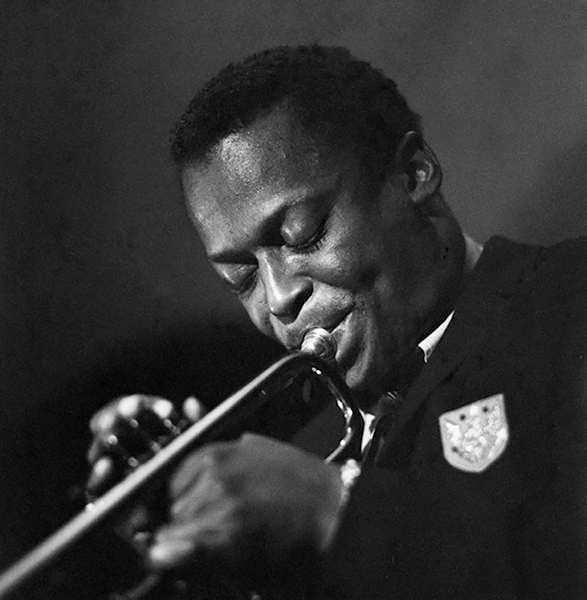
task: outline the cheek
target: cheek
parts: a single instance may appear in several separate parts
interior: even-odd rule
[[[314,278],[333,287],[356,292],[372,284],[376,276],[375,259],[371,254],[364,240],[361,242],[349,239],[333,245],[324,251],[318,259],[314,262],[313,271]]]
[[[338,261],[336,265],[332,270],[333,284],[340,288],[345,289],[354,293],[364,293],[374,289],[380,272],[376,253],[369,252],[369,248],[363,244],[362,247],[347,246],[339,251]]]
[[[371,289],[389,261],[390,247],[393,243],[383,230],[381,224],[377,218],[367,219],[363,215],[351,214],[340,228],[340,233],[328,251],[327,259],[332,266],[331,271],[340,286],[355,291],[363,291]]]
[[[250,298],[249,298],[241,302],[253,324],[260,332],[269,337],[275,337],[270,320],[270,315],[265,301],[261,294],[257,290]]]

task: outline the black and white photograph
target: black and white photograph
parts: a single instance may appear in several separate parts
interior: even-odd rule
[[[0,600],[584,600],[587,596],[587,0],[0,0]]]

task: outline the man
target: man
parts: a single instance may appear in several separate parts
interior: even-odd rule
[[[285,589],[297,582],[292,597],[361,598],[580,598],[587,591],[586,454],[587,241],[576,240],[546,250],[494,238],[483,249],[464,235],[441,194],[441,167],[423,137],[420,121],[388,78],[343,50],[311,47],[269,49],[223,71],[196,96],[173,132],[172,153],[179,170],[189,212],[213,267],[237,296],[258,329],[295,351],[308,330],[321,326],[337,341],[336,365],[355,394],[369,424],[377,413],[374,439],[368,441],[361,476],[340,478],[339,468],[272,439],[248,435],[235,442],[210,445],[189,457],[170,481],[170,520],[156,530],[146,555],[154,568],[181,569],[190,576],[204,564],[221,569],[250,589]],[[113,406],[94,425],[98,448],[115,420],[130,414]],[[427,364],[418,372],[411,365],[419,347]],[[94,469],[94,481],[103,482],[107,468]],[[98,466],[100,451],[91,455]]]

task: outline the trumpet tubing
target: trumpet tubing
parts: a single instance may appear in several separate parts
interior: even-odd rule
[[[71,547],[101,526],[105,526],[137,499],[144,490],[153,483],[165,481],[170,473],[187,454],[203,444],[222,438],[227,430],[234,430],[238,423],[268,404],[279,390],[297,375],[305,373],[323,383],[334,399],[344,418],[344,433],[334,449],[325,458],[326,462],[341,460],[349,453],[351,441],[362,431],[362,418],[353,403],[350,391],[335,370],[327,361],[332,361],[336,352],[336,345],[331,335],[323,329],[312,329],[306,335],[300,351],[281,358],[170,442],[151,458],[139,466],[118,484],[96,500],[88,505],[85,510],[0,575],[0,599],[9,598],[14,591],[49,567]]]

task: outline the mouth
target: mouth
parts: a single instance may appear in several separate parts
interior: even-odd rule
[[[337,345],[337,350],[335,359],[339,367],[343,366],[350,348],[352,341],[349,336],[350,323],[352,316],[352,311],[349,311],[335,326],[330,332],[333,336]]]

